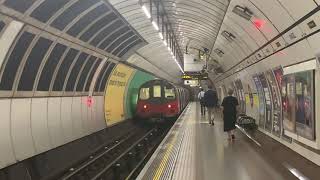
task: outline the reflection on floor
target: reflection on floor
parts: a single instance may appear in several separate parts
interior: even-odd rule
[[[262,142],[258,145],[239,130],[236,131],[236,141],[228,141],[227,134],[223,132],[223,123],[219,114],[215,115],[215,126],[208,125],[208,120],[200,115],[200,106],[196,103],[191,103],[180,121],[176,122],[180,125],[171,132],[174,134],[174,140],[166,140],[157,153],[142,172],[139,177],[142,179],[177,179],[189,180],[187,179],[204,180],[272,180],[319,179],[320,167],[308,161],[297,154],[271,139],[264,137],[268,143]],[[265,148],[264,145],[269,145],[276,150],[270,153],[270,148]],[[282,153],[285,158],[288,154],[290,155],[285,161],[279,157]],[[299,169],[296,167],[304,167]],[[311,171],[306,169],[313,169]],[[147,174],[153,174],[152,176]]]

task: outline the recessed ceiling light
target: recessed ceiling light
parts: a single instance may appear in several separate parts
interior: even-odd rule
[[[150,19],[151,17],[150,13],[144,4],[143,6],[142,4],[142,8],[146,16]]]
[[[161,39],[165,39],[164,38],[161,32],[159,32],[159,35]]]
[[[156,22],[154,21],[152,21],[152,24],[157,31],[159,30],[159,28]]]

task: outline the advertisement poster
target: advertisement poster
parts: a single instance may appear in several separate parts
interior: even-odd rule
[[[259,101],[258,99],[258,103],[255,99],[254,102],[256,102],[258,105],[259,103],[259,127],[263,128],[264,130],[265,124],[265,101],[263,88],[258,77],[258,76],[254,75],[256,76],[253,76],[253,79],[255,83],[258,93]]]
[[[251,102],[250,99],[249,94],[245,94],[245,98],[246,104],[247,106],[251,106]]]
[[[295,73],[295,85],[296,93],[295,91],[296,111],[296,130],[297,134],[302,136],[311,140],[315,140],[315,133],[314,128],[315,130],[314,113],[314,75],[313,71],[305,71],[303,72]]]
[[[254,107],[253,94],[250,86],[248,83],[248,96],[250,103],[247,105],[250,106],[252,109]]]
[[[294,74],[291,74],[283,76],[282,81],[281,91],[282,101],[283,119],[283,123],[284,129],[293,132],[295,132],[296,118],[295,108],[296,104],[295,93],[295,78]]]
[[[281,108],[280,95],[279,91],[275,77],[273,73],[273,71],[268,71],[265,73],[269,86],[269,88],[271,92],[273,112],[272,117],[273,115],[272,129],[272,133],[279,137],[280,137],[281,131]]]
[[[234,81],[236,82],[234,83],[237,91],[238,97],[240,108],[242,113],[245,113],[246,112],[245,105],[245,100],[243,86],[241,80],[237,79],[239,80]]]
[[[122,121],[125,119],[125,109],[124,105],[125,103],[126,89],[133,73],[135,72],[135,70],[129,67],[122,64],[118,64],[114,69],[108,81],[108,82],[105,99],[105,115],[107,126],[109,126]]]
[[[271,101],[272,101],[268,85],[266,78],[264,74],[262,74],[258,75],[258,76],[262,86],[265,98],[265,130],[271,132],[272,128],[272,116],[273,118],[272,111],[272,105]]]
[[[259,96],[257,94],[253,94],[253,102],[254,106],[259,107]]]

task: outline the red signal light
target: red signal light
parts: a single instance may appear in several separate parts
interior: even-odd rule
[[[89,97],[88,96],[86,100],[86,104],[89,108],[90,107],[92,106],[94,102],[92,97],[90,96]]]
[[[173,107],[169,104],[168,107],[169,108]]]
[[[261,29],[259,28],[263,28],[263,26],[264,26],[266,22],[264,20],[260,19],[255,19],[253,20],[253,24],[254,24],[256,28]]]
[[[146,109],[147,107],[147,105],[144,105],[143,108]]]

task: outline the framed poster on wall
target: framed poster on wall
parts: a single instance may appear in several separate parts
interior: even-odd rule
[[[317,64],[316,60],[311,60],[283,68],[284,72],[282,87],[282,95],[284,100],[282,104],[284,109],[284,120],[285,130],[291,131],[285,134],[289,135],[297,140],[312,146],[315,139],[315,74],[315,69],[317,68]],[[303,137],[300,141],[296,135]],[[293,136],[289,133],[294,132]]]
[[[295,78],[295,88],[296,90],[295,95],[296,107],[295,111],[296,121],[296,130],[297,134],[308,139],[313,140],[315,139],[315,135],[314,128],[315,130],[314,111],[314,71],[313,70],[309,71],[299,72],[294,74]]]
[[[263,89],[265,101],[265,130],[271,132],[272,128],[272,116],[273,118],[272,111],[272,105],[271,100],[272,102],[271,96],[268,85],[267,80],[264,74],[259,74],[258,77],[261,83],[261,85]]]
[[[257,75],[254,75],[253,77],[254,83],[255,83],[258,94],[259,99],[258,104],[259,102],[259,127],[264,129],[265,125],[265,101],[263,88],[259,79]]]
[[[296,122],[295,113],[295,103],[296,105],[295,98],[295,79],[293,74],[288,74],[290,75],[284,75],[282,79],[281,90],[282,101],[283,119],[283,123],[284,129],[293,132],[295,132],[295,120]]]
[[[245,98],[243,86],[241,80],[240,81],[239,79],[235,81],[235,85],[237,90],[237,95],[238,93],[239,99],[240,110],[243,114],[244,113],[246,112],[245,105]]]
[[[281,108],[280,95],[278,89],[277,82],[272,70],[270,70],[265,73],[268,83],[271,94],[272,102],[272,113],[273,111],[272,118],[272,133],[277,136],[280,137],[281,131]]]

